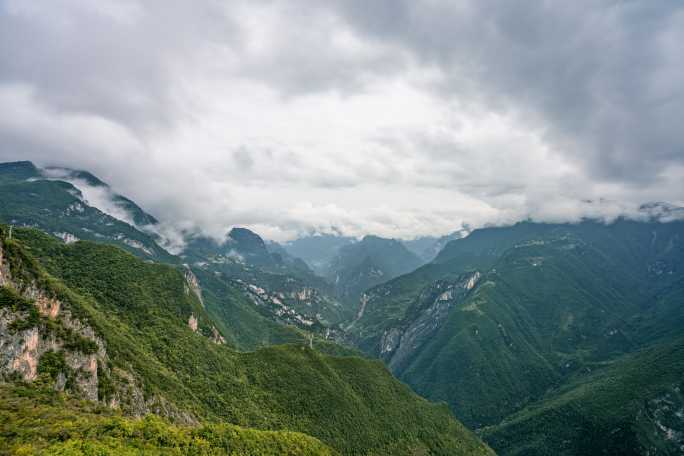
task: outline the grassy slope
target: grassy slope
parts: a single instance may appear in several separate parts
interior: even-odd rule
[[[8,454],[89,455],[134,455],[191,454],[240,456],[244,455],[279,456],[283,455],[298,456],[331,456],[337,453],[314,438],[298,433],[283,431],[261,431],[225,424],[205,425],[197,427],[175,426],[153,415],[138,420],[127,418],[107,408],[59,394],[46,387],[8,386],[0,386],[0,455]]]
[[[55,277],[50,286],[61,290],[59,296],[90,322],[104,338],[113,364],[135,372],[144,382],[146,395],[158,394],[201,418],[263,429],[300,431],[316,437],[344,454],[411,454],[422,451],[432,454],[488,454],[489,450],[451,416],[446,407],[433,405],[420,398],[394,379],[380,363],[353,357],[335,358],[298,346],[271,347],[252,353],[238,353],[224,346],[218,346],[188,328],[187,321],[191,311],[200,317],[200,331],[209,332],[210,321],[192,294],[185,293],[183,276],[172,267],[146,263],[116,248],[84,242],[66,246],[34,230],[17,230],[21,242],[5,242],[6,247],[16,259],[24,254],[23,267],[40,271],[40,266],[30,264],[33,255]]]

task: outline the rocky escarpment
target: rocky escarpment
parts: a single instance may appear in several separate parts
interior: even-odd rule
[[[186,293],[193,292],[198,299],[203,308],[205,307],[201,287],[197,278],[189,266],[190,265],[185,264],[184,276],[187,283],[186,288]]]
[[[0,382],[21,381],[29,383],[39,383],[87,400],[101,403],[134,416],[156,413],[182,423],[195,423],[196,419],[158,395],[143,395],[143,384],[131,373],[113,366],[106,350],[106,343],[84,319],[76,317],[68,302],[53,289],[49,280],[26,271],[22,259],[10,258],[11,254],[7,246],[13,246],[13,241],[0,238]]]
[[[252,283],[247,283],[239,278],[235,282],[257,307],[268,309],[276,321],[297,326],[308,330],[325,327],[325,322],[319,310],[325,305],[340,305],[335,302],[330,302],[315,289],[311,287],[294,287],[289,290],[272,291]]]
[[[422,344],[430,339],[444,322],[452,308],[464,299],[468,292],[474,288],[480,278],[480,272],[475,272],[462,275],[455,281],[440,280],[423,290],[410,312],[412,316],[408,323],[385,330],[380,340],[379,351],[380,357],[384,359],[392,371],[399,371]]]
[[[60,300],[42,290],[32,281],[27,283],[14,278],[3,248],[0,246],[0,331],[0,378],[5,379],[21,379],[28,382],[36,381],[41,376],[41,380],[52,382],[56,390],[70,389],[88,400],[98,401],[98,390],[99,366],[106,366],[108,361],[103,341],[97,337],[94,330],[73,316],[70,309],[66,308]]]

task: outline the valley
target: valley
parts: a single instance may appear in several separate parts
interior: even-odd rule
[[[684,298],[684,227],[679,208],[665,205],[644,206],[641,218],[559,224],[522,222],[509,226],[454,231],[451,235],[412,242],[369,236],[358,239],[334,235],[313,235],[288,243],[267,242],[248,228],[233,227],[222,240],[196,232],[185,232],[183,249],[171,253],[158,220],[87,171],[40,169],[28,162],[0,163],[0,286],[1,445],[14,451],[60,451],[72,448],[108,451],[223,451],[229,447],[238,454],[423,454],[582,455],[586,454],[675,455],[684,451],[684,421],[682,417]],[[110,206],[95,207],[90,186],[107,192]],[[43,415],[69,430],[59,438],[53,429],[46,433]],[[19,415],[27,427],[18,431]],[[128,438],[117,429],[132,429]]]

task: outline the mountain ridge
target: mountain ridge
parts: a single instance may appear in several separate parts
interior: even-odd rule
[[[298,430],[318,438],[343,454],[412,454],[416,451],[428,451],[433,454],[492,454],[489,449],[452,418],[446,408],[430,404],[396,381],[380,363],[355,357],[330,357],[301,345],[264,348],[252,353],[237,353],[213,338],[214,324],[195,295],[187,291],[188,282],[180,271],[168,265],[146,263],[115,247],[81,241],[68,245],[35,230],[18,228],[10,240],[6,227],[1,227],[4,284],[24,294],[34,282],[59,310],[52,321],[49,316],[17,325],[18,337],[28,337],[38,329],[38,348],[51,343],[43,326],[73,316],[92,329],[107,352],[99,355],[87,344],[88,367],[93,374],[86,378],[97,399],[135,414],[138,406],[153,407],[168,419],[188,423],[216,420],[263,430]],[[35,353],[37,372],[23,379],[30,381],[39,377],[52,384],[72,375],[69,367],[56,361],[61,355],[71,360],[72,350],[58,344]],[[2,307],[14,322],[25,318],[18,307]],[[23,305],[29,310],[38,305],[26,300]],[[134,400],[141,392],[147,401]],[[33,350],[34,344],[28,344],[24,350]],[[17,364],[10,358],[9,366]]]

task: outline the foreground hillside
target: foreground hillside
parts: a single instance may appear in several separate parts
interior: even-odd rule
[[[144,262],[115,247],[82,242],[67,245],[36,230],[15,230],[10,240],[6,228],[2,228],[2,310],[2,374],[5,381],[20,380],[32,384],[43,381],[71,397],[83,397],[121,411],[128,416],[141,416],[152,412],[178,424],[196,426],[200,423],[224,423],[264,430],[283,430],[307,433],[342,454],[444,454],[492,454],[490,450],[452,417],[445,406],[432,405],[395,380],[379,362],[353,357],[332,357],[299,345],[271,347],[251,353],[239,353],[222,344],[221,335],[181,272],[169,266]],[[22,412],[9,410],[5,415],[5,423],[18,423]],[[9,433],[7,445],[24,445],[21,435]],[[203,432],[195,428],[179,431],[185,439]],[[18,401],[17,389],[9,388],[4,393]],[[69,422],[77,419],[66,408]]]
[[[317,440],[299,433],[283,431],[261,431],[225,424],[218,424],[198,426],[183,426],[173,425],[153,415],[149,415],[142,419],[127,418],[109,408],[86,401],[82,401],[57,393],[46,384],[31,386],[0,386],[0,454],[39,454],[57,455],[98,454],[134,455],[191,454],[240,456],[247,455],[276,456],[286,455],[297,456],[326,456],[339,454]]]

